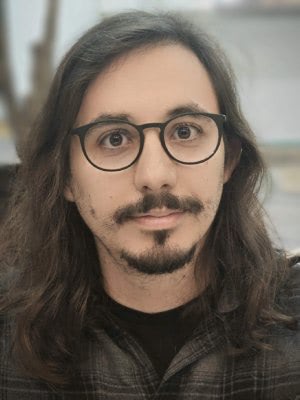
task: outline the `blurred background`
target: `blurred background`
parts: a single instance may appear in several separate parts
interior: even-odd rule
[[[257,137],[270,169],[272,184],[269,194],[264,198],[265,206],[278,233],[272,232],[275,241],[289,250],[300,248],[300,123],[298,116],[300,112],[299,102],[300,90],[300,0],[83,0],[0,0],[0,216],[4,211],[9,182],[19,161],[15,144],[24,138],[45,98],[56,67],[65,52],[82,33],[105,16],[124,10],[134,9],[149,10],[169,10],[185,15],[214,36],[227,54],[234,68],[243,110]]]

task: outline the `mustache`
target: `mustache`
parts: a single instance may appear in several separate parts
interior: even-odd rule
[[[146,194],[140,201],[135,204],[122,207],[118,209],[114,215],[113,219],[117,224],[121,224],[141,213],[146,213],[153,209],[158,208],[166,208],[182,212],[187,212],[196,215],[204,210],[204,206],[202,202],[198,199],[194,199],[193,197],[187,197],[180,199],[168,192],[164,192],[159,195],[150,194]]]

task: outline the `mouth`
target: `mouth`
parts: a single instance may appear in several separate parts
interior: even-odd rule
[[[168,211],[160,210],[159,211],[153,210],[153,211],[134,217],[132,220],[141,226],[152,229],[163,229],[172,228],[176,226],[182,218],[185,212]]]

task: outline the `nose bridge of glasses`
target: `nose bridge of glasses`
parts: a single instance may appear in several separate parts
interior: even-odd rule
[[[144,133],[144,131],[153,128],[158,128],[160,133],[162,131],[165,124],[163,123],[145,123],[147,124],[138,125],[137,127],[140,132]]]
[[[154,123],[148,123],[141,125],[136,126],[140,133],[142,137],[141,136],[142,142],[142,149],[144,148],[145,140],[148,140],[146,139],[145,138],[144,131],[146,130],[150,130],[159,131],[157,132],[153,132],[159,135],[156,136],[158,136],[156,140],[158,139],[160,143],[160,146],[162,146],[162,151],[166,152],[166,150],[163,135],[165,127],[168,123],[152,122]],[[152,141],[149,136],[148,139],[150,139],[150,143]]]
[[[143,143],[145,140],[145,132],[143,131],[147,130],[151,131],[152,130],[156,131],[156,135],[158,132],[158,138],[163,148],[164,148],[164,141],[163,134],[166,123],[152,122],[154,123],[147,123],[142,125],[138,125],[137,127],[142,137],[141,138]]]

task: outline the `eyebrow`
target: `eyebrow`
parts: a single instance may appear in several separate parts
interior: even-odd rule
[[[188,104],[182,105],[170,110],[167,114],[166,117],[168,118],[172,118],[182,114],[189,113],[199,112],[200,113],[208,113],[208,111],[201,107],[196,103],[190,103]]]
[[[204,113],[208,113],[208,111],[201,107],[196,103],[191,103],[187,104],[184,104],[170,110],[166,113],[166,117],[165,120],[167,120],[180,115],[187,113],[192,113],[197,112]],[[87,124],[101,122],[107,120],[113,121],[117,121],[121,120],[127,122],[132,123],[133,119],[133,118],[130,114],[122,113],[102,113],[92,120]]]

